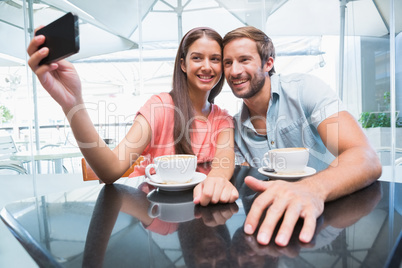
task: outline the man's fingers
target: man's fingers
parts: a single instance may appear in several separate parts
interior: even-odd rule
[[[275,243],[279,246],[284,246],[288,245],[294,231],[297,222],[299,218],[304,218],[304,224],[300,233],[299,240],[304,243],[309,243],[312,239],[314,235],[316,227],[316,218],[322,213],[324,204],[322,198],[318,195],[310,191],[309,187],[301,184],[285,182],[286,181],[271,181],[273,182],[260,181],[250,176],[245,178],[245,183],[253,190],[260,193],[253,203],[246,219],[244,229],[245,233],[249,234],[253,234],[257,228],[262,216],[266,209],[266,214],[258,230],[257,239],[258,243],[265,245],[269,243],[277,226],[279,221],[283,218],[277,234],[275,238]]]
[[[265,192],[264,192],[254,200],[254,201],[247,216],[244,227],[244,231],[246,234],[250,234],[250,235],[254,233],[259,223],[260,219],[263,214],[263,213],[272,202],[272,198],[269,193]]]
[[[272,237],[272,235],[278,223],[284,214],[288,205],[288,203],[283,200],[278,200],[271,205],[267,211],[266,215],[258,231],[257,240],[260,244],[267,245],[270,241]]]
[[[302,229],[299,236],[299,240],[304,243],[310,243],[313,237],[315,232],[316,226],[317,221],[315,216],[311,214],[308,214],[304,219],[304,221]]]
[[[275,243],[278,245],[283,247],[288,245],[290,239],[294,230],[296,224],[300,216],[300,208],[296,207],[292,206],[294,207],[288,207],[286,211],[285,215],[275,239]]]
[[[253,190],[254,191],[261,192],[267,189],[267,182],[262,181],[255,178],[251,176],[247,176],[244,180],[247,186]]]

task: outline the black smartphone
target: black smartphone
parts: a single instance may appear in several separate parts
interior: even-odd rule
[[[49,47],[49,55],[45,58],[40,61],[39,65],[45,64],[49,64],[67,57],[72,55],[78,52],[80,47],[79,40],[79,27],[78,16],[70,12],[60,18],[40,29],[34,35],[44,35],[46,39],[43,45],[41,45],[39,49],[43,47]]]

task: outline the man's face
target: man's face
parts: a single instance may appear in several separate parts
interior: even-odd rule
[[[241,98],[247,99],[256,95],[263,87],[265,83],[265,73],[261,66],[261,59],[258,53],[256,44],[253,40],[246,38],[239,38],[228,43],[224,48],[224,57],[223,62],[225,77],[235,96]]]

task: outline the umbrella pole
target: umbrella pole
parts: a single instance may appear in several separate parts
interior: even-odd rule
[[[33,99],[34,105],[34,114],[35,136],[35,145],[37,151],[41,150],[40,149],[39,131],[38,118],[37,96],[36,79],[35,74],[31,71],[32,75]],[[24,9],[29,11],[28,12],[28,24],[29,22],[28,30],[30,41],[33,37],[34,33],[33,10],[33,2],[34,1],[30,0],[26,2],[28,2],[28,9],[25,8],[25,3],[24,5]],[[32,161],[33,165],[37,165],[37,170],[40,174],[41,170],[40,161]],[[26,13],[24,13],[25,27],[26,29]],[[26,41],[26,47],[27,45],[27,39]],[[35,172],[35,168],[34,166],[34,170]],[[35,186],[34,189],[36,189]]]
[[[27,15],[24,11],[24,27],[27,32],[28,32],[29,36],[29,40],[27,40],[26,35],[25,36],[25,44],[26,48],[28,45],[28,41],[33,39],[34,35],[34,31],[33,6],[33,2],[34,1],[31,0],[27,1],[28,5],[28,9],[27,6],[26,8],[25,1],[23,1],[23,9],[28,11]],[[40,150],[39,133],[38,117],[37,100],[36,78],[35,73],[31,72],[32,76],[33,97],[34,107],[34,118],[35,132],[35,136],[36,150]],[[27,25],[27,21],[28,23],[30,25]]]
[[[182,27],[182,14],[183,10],[182,1],[180,0],[178,0],[177,3],[178,6],[177,7],[178,26],[178,42],[179,44],[183,36]]]
[[[24,31],[25,47],[29,46],[28,45],[28,40],[27,31],[30,35],[31,40],[32,39],[33,33],[33,0],[23,1],[23,7],[24,27]],[[33,188],[34,196],[37,197],[37,184],[36,177],[37,171],[41,172],[40,167],[39,161],[31,161],[33,170],[32,169],[33,179]],[[37,130],[35,134],[36,136],[36,148],[39,148],[39,134]],[[34,94],[34,101],[36,101],[36,93],[36,89],[35,80],[33,80]],[[36,102],[35,103],[35,125],[37,128],[37,111]],[[27,54],[25,54],[25,68],[27,72],[27,77],[28,75],[27,58]],[[29,130],[31,134],[32,130],[31,123],[29,123]],[[26,2],[28,2],[28,7],[27,9]],[[29,81],[27,81],[27,85],[29,85]],[[32,142],[32,134],[30,136]],[[30,22],[28,27],[27,22]],[[32,71],[33,77],[35,79],[34,73],[33,75]],[[37,163],[37,166],[34,165]],[[28,15],[27,13],[28,10]]]
[[[38,120],[39,122],[38,111],[37,96],[36,77],[35,75],[32,71],[32,82],[33,92],[34,112],[34,118],[35,136],[36,150],[39,151],[40,149],[39,128]],[[28,1],[28,3],[29,9],[28,7],[29,14],[29,29],[30,39],[32,39],[34,35],[34,31],[33,12],[33,5],[32,0]]]
[[[345,11],[348,0],[340,0],[340,30],[339,59],[339,97],[343,102],[343,91],[344,81],[343,83],[344,75],[344,47],[345,27]]]

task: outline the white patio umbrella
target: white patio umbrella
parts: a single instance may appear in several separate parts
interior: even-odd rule
[[[389,4],[391,0],[358,0],[354,1],[340,0],[266,0],[257,1],[245,0],[118,0],[114,1],[76,0],[63,1],[55,0],[34,1],[32,8],[33,27],[48,23],[69,11],[78,14],[81,20],[80,29],[81,49],[79,53],[71,57],[70,60],[84,59],[96,55],[136,48],[138,43],[148,46],[165,47],[170,48],[169,42],[177,44],[184,32],[193,27],[203,25],[217,29],[222,35],[230,30],[243,25],[252,25],[264,30],[269,36],[300,36],[347,35],[382,36],[389,34]],[[22,5],[20,0],[0,1],[0,39],[3,43],[0,47],[0,63],[14,61],[20,64],[24,62],[25,56],[25,47]],[[396,17],[396,32],[400,32],[402,28],[402,18]],[[402,1],[396,1],[395,13],[399,14],[402,10]],[[345,34],[340,30],[344,20],[351,28],[346,27]],[[342,16],[341,7],[346,3],[346,16]]]

